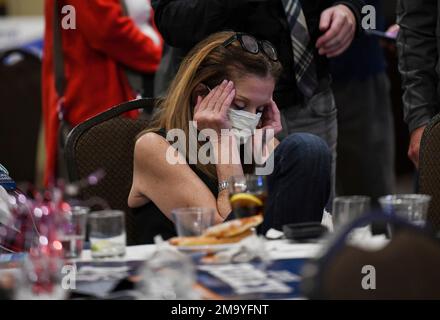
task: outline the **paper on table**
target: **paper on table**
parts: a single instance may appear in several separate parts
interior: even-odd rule
[[[241,295],[255,293],[289,293],[293,290],[282,282],[269,276],[268,274],[247,263],[240,264],[217,265],[205,266],[200,266],[199,269],[209,273],[233,288],[234,292]],[[292,274],[291,279],[296,279]]]

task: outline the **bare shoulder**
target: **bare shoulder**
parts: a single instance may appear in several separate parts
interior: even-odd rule
[[[182,169],[182,167],[175,164],[186,164],[185,158],[163,137],[155,133],[147,133],[138,139],[135,145],[134,159],[135,163],[135,170],[140,170],[143,174],[150,173],[156,176],[163,174],[167,174],[171,171]]]
[[[134,166],[132,186],[128,200],[129,207],[134,208],[141,206],[148,202],[149,198],[145,192],[145,186],[148,186],[153,180],[155,175],[159,172],[164,172],[166,164],[165,161],[160,161],[160,159],[165,159],[165,155],[169,144],[163,137],[155,133],[151,132],[152,133],[147,133],[138,138],[135,144],[134,155]]]
[[[147,152],[152,152],[148,150],[150,150],[159,148],[167,147],[170,145],[166,139],[160,135],[156,133],[152,132],[149,132],[142,135],[142,136],[138,138],[135,144],[135,150],[137,150]]]
[[[136,161],[144,160],[148,161],[152,159],[157,159],[157,157],[165,154],[170,145],[166,139],[159,135],[153,132],[148,132],[140,137],[135,143],[135,147],[134,156]]]

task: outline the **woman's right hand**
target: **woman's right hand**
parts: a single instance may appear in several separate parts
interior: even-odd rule
[[[211,90],[207,96],[203,98],[199,96],[197,99],[197,103],[195,107],[193,120],[197,122],[197,126],[198,130],[209,129],[215,130],[220,137],[221,129],[231,129],[231,125],[227,113],[235,96],[236,91],[233,82],[231,81],[224,80],[220,85]]]

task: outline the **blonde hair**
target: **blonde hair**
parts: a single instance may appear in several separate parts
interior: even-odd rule
[[[250,74],[262,77],[271,76],[276,82],[281,72],[281,63],[270,60],[264,53],[252,54],[243,49],[238,41],[234,41],[226,48],[221,45],[236,33],[232,32],[220,32],[211,35],[193,48],[182,62],[178,71],[168,90],[166,97],[158,102],[157,109],[148,129],[142,132],[139,136],[149,132],[156,132],[163,128],[167,131],[174,129],[184,130],[188,144],[189,138],[189,124],[193,116],[193,105],[192,96],[194,91],[199,84],[204,84],[212,88],[224,80],[237,80],[246,75]],[[211,177],[216,177],[215,165],[206,165],[196,164],[197,169]]]

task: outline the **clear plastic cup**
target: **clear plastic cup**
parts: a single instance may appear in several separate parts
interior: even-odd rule
[[[411,223],[421,227],[425,227],[426,223],[428,210],[431,199],[431,196],[427,195],[419,194],[403,194],[399,195],[389,195],[379,198],[379,202],[382,208],[385,213],[393,215],[393,214],[405,219]]]
[[[332,213],[334,228],[339,229],[347,225],[364,214],[370,210],[370,205],[371,201],[370,197],[364,196],[354,195],[356,196],[346,196],[336,197],[333,202],[333,208]]]
[[[70,259],[80,258],[84,245],[86,234],[87,220],[87,216],[90,210],[89,208],[85,207],[76,206],[71,208],[71,209],[65,216],[66,220],[61,231],[60,240],[62,244],[64,253],[64,257]]]
[[[214,209],[208,208],[177,208],[172,211],[172,216],[176,229],[177,235],[182,237],[193,236],[198,236],[202,235],[205,230],[213,225],[214,223],[215,212]]]

